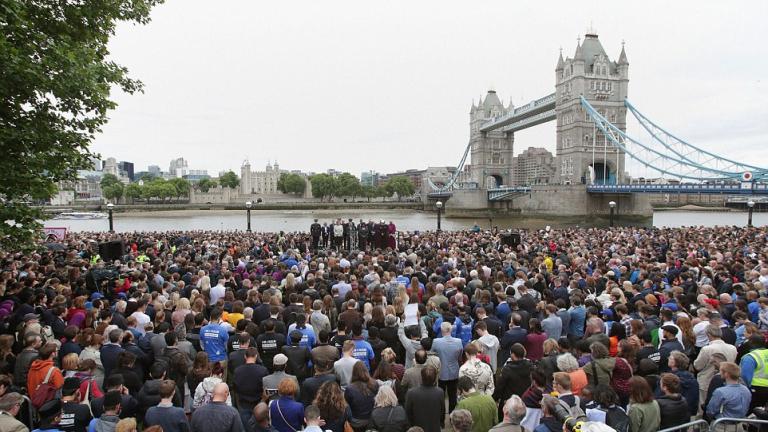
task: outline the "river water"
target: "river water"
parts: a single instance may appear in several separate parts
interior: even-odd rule
[[[400,231],[431,230],[436,228],[437,218],[435,213],[406,210],[318,210],[314,211],[300,210],[266,210],[252,211],[251,222],[253,231],[307,231],[314,217],[321,222],[329,222],[339,218],[359,220],[380,220],[393,221]],[[186,230],[246,230],[246,211],[230,210],[219,210],[205,211],[185,210],[177,211],[118,213],[114,214],[114,227],[117,232]],[[512,228],[541,229],[547,226],[557,227],[588,226],[607,226],[608,220],[601,218],[548,218],[515,215],[508,217],[490,219],[484,218],[447,218],[443,215],[441,226],[443,230],[458,230],[470,228],[476,224],[485,229],[495,225],[501,229]],[[747,214],[742,212],[711,212],[665,211],[656,213],[645,221],[633,221],[631,224],[675,227],[697,225],[711,226],[718,225],[747,225]],[[109,227],[107,218],[92,220],[45,220],[45,227],[64,227],[71,231],[106,231]],[[754,213],[754,225],[768,225],[768,213]],[[630,224],[619,219],[616,224]]]

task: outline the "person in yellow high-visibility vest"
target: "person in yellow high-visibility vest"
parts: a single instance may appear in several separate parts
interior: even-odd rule
[[[741,376],[745,383],[750,389],[752,393],[752,398],[750,408],[763,407],[768,403],[768,348],[764,348],[764,341],[762,344],[743,357],[740,364],[741,370]]]

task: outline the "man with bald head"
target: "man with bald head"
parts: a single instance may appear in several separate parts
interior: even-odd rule
[[[191,426],[192,432],[245,432],[240,415],[236,409],[226,404],[227,399],[230,393],[228,385],[224,383],[219,383],[214,388],[212,401],[196,409],[192,415]]]
[[[275,430],[271,427],[269,415],[269,408],[267,404],[263,402],[261,402],[254,407],[253,411],[253,415],[249,421],[248,430],[254,432],[271,432]]]

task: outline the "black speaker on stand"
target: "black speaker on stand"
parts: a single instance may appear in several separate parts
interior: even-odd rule
[[[516,248],[521,242],[521,237],[519,233],[502,233],[500,237],[501,243],[506,246],[511,246],[509,247]]]
[[[104,242],[99,244],[99,254],[105,262],[111,262],[122,259],[125,250],[125,246],[123,240],[119,240],[115,241]]]

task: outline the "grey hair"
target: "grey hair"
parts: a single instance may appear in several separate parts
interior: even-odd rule
[[[710,324],[706,329],[706,334],[707,336],[712,338],[721,339],[722,337],[722,331],[720,327],[713,325]]]
[[[398,405],[398,401],[397,397],[391,387],[387,385],[380,385],[374,400],[374,407],[378,408],[385,407],[394,407]]]
[[[444,321],[441,325],[441,332],[444,333],[450,333],[452,330],[452,324]]]
[[[465,409],[456,409],[449,415],[450,422],[455,432],[468,432],[472,430],[473,422],[471,412]]]
[[[504,406],[503,411],[508,418],[511,423],[515,424],[519,424],[526,415],[526,407],[521,398],[516,395],[512,395],[506,402]]]
[[[571,353],[565,353],[557,357],[557,366],[559,370],[566,372],[570,372],[579,369],[579,365],[577,360]]]

